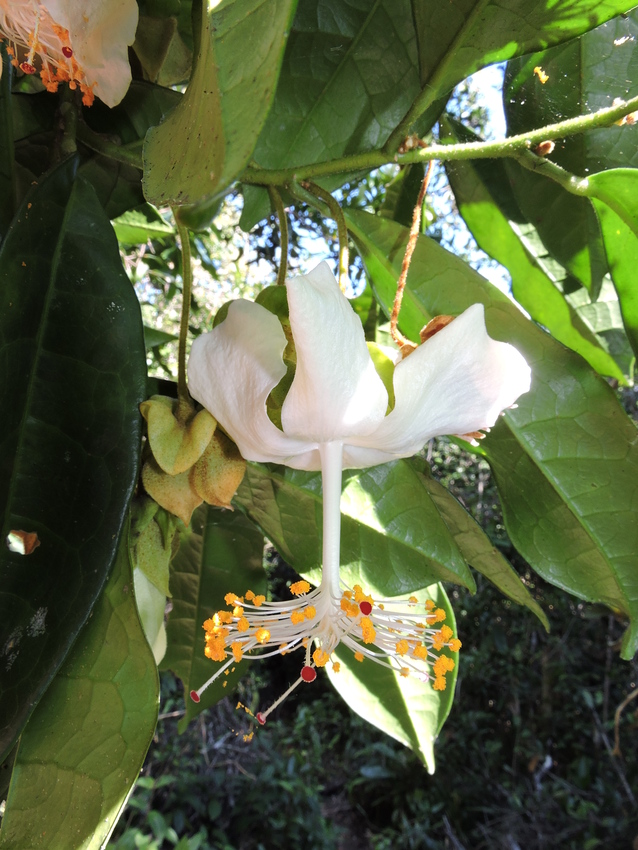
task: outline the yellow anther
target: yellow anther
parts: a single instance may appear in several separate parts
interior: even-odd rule
[[[360,585],[354,585],[353,589],[355,602],[358,604],[363,601],[368,601],[372,606],[374,603],[372,596],[365,594],[362,589]]]
[[[264,602],[266,597],[263,595],[258,595],[253,597],[253,605],[254,603],[255,607],[260,607],[263,603]]]
[[[445,640],[443,636],[441,631],[439,630],[432,635],[433,648],[438,651],[442,649],[445,644]]]
[[[400,671],[400,675],[403,677],[408,677],[410,673],[409,668],[403,667],[401,667]]]
[[[207,641],[205,649],[205,656],[214,661],[221,661],[226,658],[225,643],[222,637],[214,637]]]
[[[263,644],[267,642],[270,638],[270,631],[265,628],[261,628],[256,631],[255,638],[259,644]]]
[[[403,639],[396,642],[396,650],[397,654],[401,656],[406,655],[409,649],[409,645],[407,640]]]
[[[445,678],[441,677],[437,677],[433,684],[433,689],[439,691],[444,691],[446,688],[446,682]]]
[[[233,593],[227,593],[224,598],[227,605],[234,605],[244,602],[243,597],[239,597]]]
[[[340,602],[340,606],[343,611],[348,615],[346,616],[353,618],[358,616],[360,612],[359,606],[356,603],[352,602],[345,598],[342,598]]]
[[[437,660],[433,666],[433,670],[436,676],[445,676],[446,673],[453,670],[455,666],[455,662],[447,656],[441,655]]]
[[[359,626],[360,625],[362,632],[363,641],[367,644],[374,643],[376,636],[376,632],[374,628],[370,619],[366,617],[361,619]]]
[[[324,667],[327,663],[329,659],[329,654],[322,649],[318,647],[313,653],[312,657],[314,662],[317,667]]]
[[[412,657],[422,660],[426,660],[428,656],[428,652],[426,647],[422,645],[417,645],[414,649],[412,653]]]
[[[235,641],[231,643],[230,647],[234,657],[235,662],[240,662],[243,656],[243,652],[242,645],[240,641]]]
[[[352,595],[352,591],[348,590],[345,590],[343,593],[343,597],[341,598],[350,599],[351,599],[353,594]]]
[[[207,631],[212,632],[216,624],[213,618],[209,618],[203,622],[203,629]]]
[[[246,601],[251,601],[255,598],[255,594],[252,590],[248,590],[245,595]]]
[[[332,661],[332,668],[335,673],[338,673],[340,670],[340,662],[336,661]]]
[[[238,605],[233,608],[232,617],[237,617],[239,618],[243,616],[244,610],[241,606]]]
[[[443,625],[440,630],[441,634],[446,641],[453,637],[453,630],[447,625]]]
[[[454,639],[450,641],[448,645],[453,652],[457,652],[461,649],[462,645],[461,641],[458,639]]]
[[[304,615],[307,620],[313,619],[316,615],[316,608],[311,605],[306,607],[304,611]]]
[[[290,615],[290,618],[293,624],[297,625],[303,622],[305,618],[303,612],[298,610],[293,610]]]
[[[415,596],[410,596],[408,601],[412,604],[416,604],[418,601],[417,597]]]
[[[301,580],[290,585],[290,590],[291,594],[297,596],[308,593],[311,589],[311,585],[305,580]]]
[[[359,662],[363,662],[364,658],[364,656],[362,652],[358,651],[354,653],[354,659]]]
[[[434,609],[436,607],[434,602],[430,599],[426,600],[425,605],[426,610],[430,611]]]
[[[248,630],[250,626],[248,619],[244,616],[242,616],[236,625],[236,629],[240,632],[244,632]]]

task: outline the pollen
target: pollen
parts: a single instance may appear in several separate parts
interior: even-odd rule
[[[363,662],[364,658],[364,656],[362,652],[358,651],[354,653],[354,659],[359,662]]]
[[[362,631],[362,635],[364,643],[369,644],[375,642],[376,635],[376,631],[374,628],[370,619],[366,617],[361,619],[360,626]]]
[[[255,634],[255,638],[258,643],[263,644],[267,642],[270,638],[270,631],[265,628],[259,628]]]
[[[432,686],[434,690],[440,691],[444,691],[446,688],[446,682],[445,678],[441,677],[437,677],[434,682]]]
[[[322,649],[318,647],[313,653],[312,657],[314,662],[317,667],[324,667],[327,663],[329,659],[329,654]]]
[[[396,651],[398,655],[402,656],[407,654],[409,649],[409,645],[407,639],[402,639],[396,642]]]
[[[242,616],[237,623],[236,627],[239,632],[247,632],[250,626],[248,619],[244,616]]]
[[[313,619],[316,615],[316,609],[314,606],[310,605],[305,609],[304,614],[305,619],[309,620]]]
[[[306,594],[311,590],[311,586],[308,582],[304,580],[300,580],[292,584],[289,589],[292,595],[297,596],[301,595]]]
[[[234,660],[237,662],[241,661],[243,656],[243,652],[242,643],[239,641],[235,641],[231,643],[230,647],[233,654]]]
[[[293,610],[290,615],[290,618],[293,624],[297,625],[304,622],[305,618],[304,613],[299,610]]]

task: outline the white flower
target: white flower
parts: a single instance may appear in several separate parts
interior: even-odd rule
[[[111,107],[121,102],[132,80],[128,58],[128,46],[134,42],[138,18],[138,6],[134,0],[15,0],[0,0],[0,38],[7,42],[13,64],[27,74],[39,73],[48,91],[56,91],[61,82],[68,82],[71,88],[80,87],[85,105],[90,105],[96,95]]]
[[[389,396],[369,354],[360,322],[325,262],[311,273],[286,282],[289,312],[296,355],[296,371],[281,411],[282,431],[268,418],[266,404],[269,395],[287,372],[282,356],[287,342],[279,320],[260,305],[246,301],[233,302],[224,321],[194,342],[189,364],[189,392],[209,410],[237,444],[246,460],[280,462],[295,468],[322,471],[323,497],[323,569],[321,585],[312,592],[305,581],[290,587],[295,600],[271,603],[250,593],[241,599],[230,593],[225,599],[231,610],[218,612],[205,623],[208,658],[223,663],[209,681],[190,695],[196,702],[205,688],[248,652],[260,657],[304,648],[306,657],[298,679],[269,710],[256,715],[260,723],[299,683],[314,681],[316,667],[326,666],[339,643],[351,648],[357,660],[371,660],[391,667],[403,676],[414,675],[441,691],[445,686],[445,673],[455,668],[453,655],[461,644],[447,625],[439,626],[446,614],[428,601],[375,599],[360,587],[346,588],[340,577],[340,507],[342,467],[361,468],[412,455],[431,437],[446,434],[469,434],[486,428],[530,386],[530,369],[516,348],[487,336],[482,305],[473,305],[396,365],[393,374],[394,407],[387,413]]]

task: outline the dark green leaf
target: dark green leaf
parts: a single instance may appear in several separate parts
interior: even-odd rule
[[[571,42],[509,63],[506,76],[504,96],[509,134],[514,134],[612,105],[614,97],[627,98],[637,95],[638,53],[638,13],[634,12],[612,20]],[[595,299],[607,269],[600,231],[589,201],[572,195],[558,185],[509,163],[508,168],[516,196],[523,212],[535,226],[551,254],[587,287]],[[584,177],[608,167],[638,164],[633,128],[616,126],[574,135],[559,142],[549,157],[571,173]],[[541,67],[548,79],[544,85],[533,71]]]
[[[418,237],[400,317],[403,332],[414,340],[425,321],[438,314],[457,314],[476,301],[485,305],[487,329],[492,337],[515,343],[534,371],[533,389],[519,399],[517,409],[506,413],[498,427],[482,444],[498,478],[509,536],[530,564],[553,583],[585,599],[604,602],[632,619],[623,641],[623,657],[631,657],[638,646],[638,588],[635,581],[638,556],[638,527],[634,507],[638,492],[638,443],[635,426],[627,417],[608,385],[594,374],[580,357],[564,348],[526,318],[502,293],[431,239]],[[346,211],[348,224],[355,237],[377,295],[385,311],[390,312],[408,234],[407,230],[392,222],[358,211]],[[523,500],[530,505],[525,517],[511,506]],[[499,476],[499,463],[508,471]],[[546,505],[552,504],[553,512],[546,514]]]
[[[101,590],[114,559],[118,537],[137,475],[141,430],[137,407],[145,394],[145,357],[139,304],[123,270],[114,233],[90,186],[80,179],[74,182],[75,163],[68,160],[28,194],[0,251],[0,351],[4,413],[0,425],[0,503],[3,521],[2,542],[13,529],[37,533],[40,545],[28,556],[0,547],[0,663],[3,669],[0,690],[0,752],[8,750],[69,650]]]
[[[276,168],[326,160],[382,146],[420,90],[413,18],[409,0],[364,0],[355,4],[336,0],[302,0],[292,26],[274,102],[256,148],[254,158],[261,167]]]
[[[445,653],[456,661],[455,669],[447,675],[447,687],[445,691],[434,691],[431,682],[425,683],[413,676],[403,677],[397,672],[366,659],[362,662],[356,662],[352,653],[341,644],[335,652],[341,666],[338,672],[334,672],[330,663],[326,668],[331,681],[335,688],[352,709],[370,723],[413,750],[425,764],[430,774],[434,773],[434,742],[451,709],[458,670],[458,654],[446,649]],[[441,585],[433,585],[419,590],[414,594],[420,602],[431,599],[446,612],[446,624],[456,632],[456,624],[453,611],[446,594]]]
[[[413,458],[409,462],[421,478],[424,487],[432,499],[444,521],[453,535],[461,553],[470,565],[489,580],[505,595],[518,604],[523,605],[535,614],[549,631],[549,624],[545,614],[509,563],[494,545],[479,525],[453,496],[438,482],[432,478],[426,465],[421,458]]]
[[[144,325],[144,335],[146,347],[148,349],[155,348],[168,342],[178,340],[177,336],[155,328]]]
[[[547,328],[554,337],[584,357],[599,373],[617,378],[621,383],[626,383],[622,371],[585,322],[571,306],[543,268],[529,246],[521,239],[522,233],[516,222],[508,219],[498,205],[499,199],[491,194],[490,185],[482,178],[487,166],[491,171],[491,185],[498,184],[504,193],[509,186],[504,165],[499,161],[478,164],[470,161],[460,161],[447,164],[446,168],[459,210],[480,247],[509,270],[512,278],[512,291],[515,298],[535,321]],[[444,121],[440,124],[444,134],[443,138],[458,141],[452,122]],[[512,197],[507,205],[510,209],[514,202]]]
[[[626,1],[572,0],[568,3],[550,5],[544,0],[460,0],[452,3],[442,3],[437,0],[412,0],[419,39],[419,53],[422,87],[429,90],[427,102],[431,103],[463,79],[482,67],[564,42],[631,8],[632,4]]]
[[[24,729],[18,750],[0,836],[1,850],[56,850],[69,847],[97,850],[104,845],[143,763],[157,720],[159,685],[157,669],[140,624],[132,592],[133,584],[128,556],[128,536],[125,529],[112,575],[75,645]]]
[[[210,13],[207,2],[202,2],[201,37],[193,74],[184,98],[162,124],[149,132],[144,149],[144,189],[147,199],[157,204],[191,204],[222,194],[247,164],[268,111],[278,77],[290,19],[297,0],[278,0],[265,4],[260,0],[228,0],[216,11]]]
[[[162,668],[170,668],[180,677],[184,685],[186,712],[179,725],[182,732],[190,720],[228,694],[243,671],[240,665],[211,685],[203,694],[199,705],[189,698],[190,690],[199,688],[213,673],[218,665],[205,657],[205,634],[201,624],[217,611],[227,607],[223,597],[230,592],[241,595],[250,588],[256,593],[266,593],[266,575],[263,569],[263,537],[247,519],[240,514],[204,506],[195,511],[190,528],[183,532],[180,548],[171,565],[170,586],[173,606],[167,625],[168,648],[162,664]]]
[[[475,590],[473,578],[451,535],[421,484],[419,477],[406,462],[400,461],[361,471],[345,473],[341,505],[342,516],[341,561],[344,580],[351,585],[359,582],[364,588],[370,585],[387,597],[406,593],[437,580],[448,580]],[[286,560],[300,572],[317,582],[321,563],[322,518],[321,476],[317,473],[305,473],[281,467],[250,464],[234,501],[274,544]]]

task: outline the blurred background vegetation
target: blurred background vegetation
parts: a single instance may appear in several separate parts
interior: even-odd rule
[[[606,608],[577,601],[535,577],[507,538],[488,464],[449,441],[435,439],[425,450],[433,473],[466,506],[512,563],[547,613],[552,627],[549,635],[530,612],[511,603],[477,573],[478,595],[459,589],[450,590],[463,646],[454,707],[436,747],[437,772],[429,777],[417,757],[349,711],[323,675],[284,703],[262,729],[237,705],[238,701],[254,710],[278,697],[298,673],[296,659],[279,657],[249,666],[238,690],[177,735],[177,723],[184,710],[181,683],[170,673],[163,674],[160,721],[141,776],[109,846],[113,850],[273,850],[332,850],[624,850],[638,850],[638,758],[636,752],[638,701],[628,704],[619,721],[620,753],[614,754],[614,713],[638,682],[638,662],[621,663],[618,654],[623,627]],[[241,215],[241,198],[229,195],[208,234],[191,235],[196,277],[191,314],[192,335],[208,329],[219,306],[230,297],[253,297],[261,287],[274,282],[279,258],[279,234],[273,217],[244,234],[236,227]],[[181,260],[168,212],[155,237],[137,245],[133,231],[127,246],[127,222],[115,223],[127,267],[140,297],[151,330],[149,364],[157,377],[172,379],[176,371],[176,331],[181,301]],[[508,273],[479,251],[458,214],[443,168],[436,170],[426,204],[423,229],[506,289]],[[290,211],[293,236],[289,261],[291,272],[305,271],[336,248],[336,227],[314,209],[297,206]],[[377,210],[400,201],[410,176],[388,166],[335,193],[343,205]],[[478,81],[458,89],[447,110],[489,138],[494,128],[493,104]],[[266,552],[273,599],[296,576],[273,549]],[[365,284],[360,260],[354,253],[351,271],[354,292]],[[627,412],[637,419],[636,391],[621,392]],[[423,166],[414,166],[413,184],[419,188]]]

